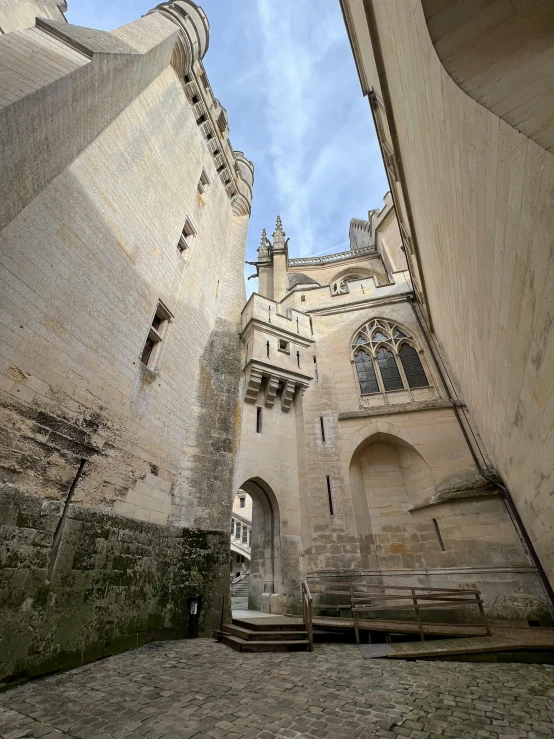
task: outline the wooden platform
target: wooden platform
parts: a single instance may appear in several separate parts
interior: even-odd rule
[[[377,619],[358,619],[358,626],[360,630],[385,632],[399,634],[419,634],[419,629],[417,623],[406,621],[393,621]],[[425,624],[425,633],[431,636],[474,636],[481,635],[483,631],[481,625],[445,624]],[[240,619],[234,619],[235,622],[239,621],[245,625],[249,624],[260,629],[272,629],[293,624],[303,627],[303,623],[301,617],[289,616],[246,617],[242,615]],[[352,618],[327,617],[314,616],[313,621],[314,628],[329,631],[339,631],[354,630],[354,622]]]
[[[544,660],[539,659],[534,661],[554,662],[554,628],[527,628],[496,626],[491,626],[492,636],[483,636],[481,627],[457,624],[425,625],[426,641],[394,641],[387,645],[387,649],[368,650],[367,658],[372,652],[381,651],[382,655],[371,655],[391,659],[433,659],[463,658],[464,656],[524,652],[546,655]],[[265,631],[273,631],[302,630],[304,625],[301,618],[293,616],[274,616],[254,617],[243,616],[239,619],[234,619],[234,624],[243,628],[256,630],[261,635]],[[418,634],[418,627],[416,623],[370,619],[357,621],[360,630],[388,633],[397,637],[403,634]],[[322,617],[315,616],[313,620],[315,635],[324,631],[330,635],[331,642],[333,633],[354,632],[354,623],[352,618]],[[375,647],[386,647],[376,643]]]

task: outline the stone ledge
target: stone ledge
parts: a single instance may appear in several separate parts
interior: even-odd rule
[[[487,499],[491,497],[500,495],[500,489],[492,487],[480,490],[454,490],[446,492],[438,493],[417,503],[407,505],[404,509],[409,512],[415,511],[424,508],[437,505],[471,499],[478,499],[482,498]]]
[[[36,27],[55,37],[72,48],[91,58],[95,54],[122,54],[141,55],[140,51],[123,40],[105,31],[97,30],[38,17],[36,21]]]
[[[378,416],[409,412],[430,410],[446,408],[453,408],[453,404],[450,401],[442,399],[434,399],[436,400],[418,401],[388,405],[378,406],[371,408],[366,408],[362,410],[345,412],[339,413],[338,420],[345,420],[355,418],[360,418]]]

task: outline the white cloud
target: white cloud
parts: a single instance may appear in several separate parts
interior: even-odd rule
[[[266,115],[277,205],[286,207],[284,228],[297,239],[301,236],[301,254],[311,254],[314,248],[314,237],[311,219],[311,180],[305,157],[311,146],[318,115],[316,103],[320,85],[318,65],[339,38],[336,30],[327,13],[310,13],[309,30],[298,23],[302,18],[307,21],[302,2],[275,3],[270,0],[258,0],[257,5],[263,41],[263,59],[265,70]],[[310,1],[309,7],[313,12],[313,5]],[[316,38],[317,44],[309,43]],[[324,155],[325,146],[319,157]]]

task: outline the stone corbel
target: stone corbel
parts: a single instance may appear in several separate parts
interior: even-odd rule
[[[287,379],[284,384],[281,397],[282,403],[282,410],[287,413],[290,410],[295,390],[295,383]]]
[[[246,385],[245,396],[245,402],[254,403],[256,402],[262,380],[262,372],[258,369],[253,367],[250,370]]]
[[[274,406],[274,402],[279,385],[279,378],[273,375],[268,377],[266,386],[265,397],[265,404],[268,408]]]

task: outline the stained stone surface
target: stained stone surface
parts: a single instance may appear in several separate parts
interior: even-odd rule
[[[157,643],[68,672],[32,682],[0,695],[0,736],[4,739],[26,737],[103,739],[123,737],[161,739],[255,739],[301,739],[307,737],[344,739],[464,737],[545,739],[554,735],[554,668],[550,666],[411,662],[363,659],[355,645],[316,645],[315,653],[269,654],[239,654],[206,638],[200,640]]]

